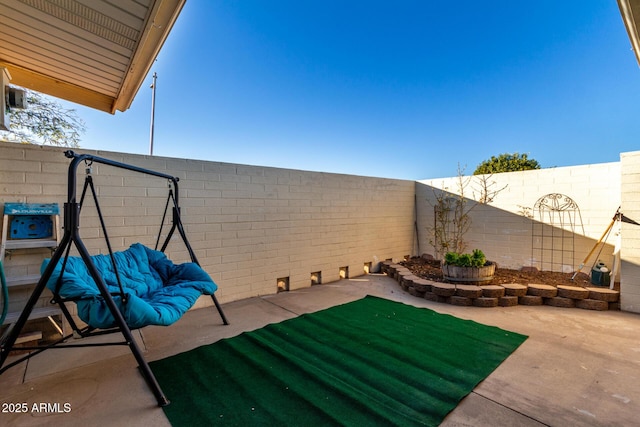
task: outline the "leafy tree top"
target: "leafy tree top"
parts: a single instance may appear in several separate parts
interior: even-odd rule
[[[528,158],[528,154],[510,153],[504,153],[497,156],[493,156],[479,164],[473,173],[475,175],[517,171],[540,169],[541,167],[538,161]]]
[[[11,131],[0,131],[0,139],[14,142],[43,144],[72,147],[78,147],[81,135],[85,130],[85,123],[76,114],[75,110],[65,108],[54,99],[30,90],[26,90],[28,108],[24,109],[12,108],[10,114]]]

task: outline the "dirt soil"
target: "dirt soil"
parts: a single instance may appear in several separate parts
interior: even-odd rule
[[[572,280],[573,273],[565,273],[545,271],[525,271],[502,268],[498,266],[495,271],[494,278],[489,282],[483,283],[489,285],[496,285],[512,283],[517,283],[525,285],[530,284],[543,284],[555,286],[561,285],[587,287],[594,286],[590,281],[590,277],[585,273],[580,273]],[[421,257],[415,257],[400,263],[412,271],[414,275],[433,281],[447,283],[448,281],[444,279],[440,265],[440,261],[436,260],[428,260]]]

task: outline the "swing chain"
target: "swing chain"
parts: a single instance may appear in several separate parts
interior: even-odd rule
[[[85,173],[88,175],[92,174],[92,171],[93,159],[85,159],[84,161],[86,166],[85,169]]]

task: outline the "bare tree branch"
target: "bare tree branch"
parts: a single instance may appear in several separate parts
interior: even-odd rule
[[[10,110],[11,131],[0,131],[0,136],[7,141],[73,147],[78,147],[82,134],[86,129],[84,121],[78,117],[74,109],[66,109],[54,99],[30,90],[26,89],[28,108],[20,109],[14,108]]]

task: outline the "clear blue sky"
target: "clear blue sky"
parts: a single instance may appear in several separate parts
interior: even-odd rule
[[[504,152],[526,153],[547,167],[618,161],[620,152],[640,150],[640,72],[615,0],[558,1],[383,1],[215,0],[189,0],[129,111],[110,115],[71,104],[88,125],[81,147],[148,154],[151,101],[151,74],[158,72],[154,151],[155,155],[372,176],[412,179],[454,176],[459,162],[470,174],[481,161]]]

